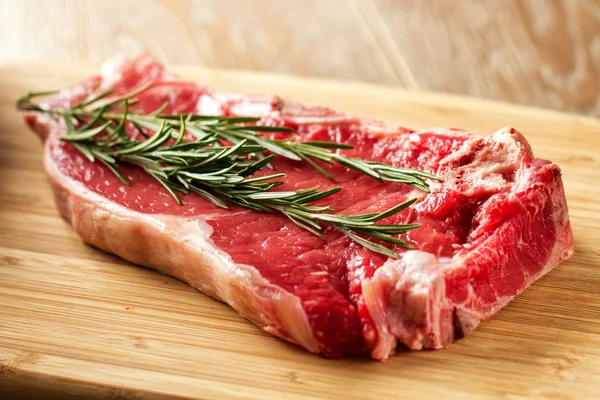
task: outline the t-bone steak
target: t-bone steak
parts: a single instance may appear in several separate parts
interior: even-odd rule
[[[344,155],[427,171],[444,179],[440,182],[430,181],[430,195],[404,184],[380,182],[339,165],[327,167],[336,182],[331,182],[309,165],[280,157],[274,161],[275,171],[287,173],[280,190],[343,187],[342,191],[325,200],[338,212],[346,215],[379,212],[417,196],[417,204],[385,220],[389,223],[422,223],[404,236],[415,250],[392,247],[402,256],[396,260],[363,248],[331,227],[323,239],[299,227],[284,216],[236,207],[223,209],[195,194],[184,196],[182,206],[157,182],[138,168],[122,168],[132,185],[126,187],[100,163],[91,163],[66,142],[57,139],[66,129],[44,114],[26,111],[25,120],[45,142],[45,163],[59,211],[86,243],[136,263],[181,279],[207,295],[224,302],[269,333],[327,357],[366,356],[385,361],[401,343],[411,349],[438,349],[472,332],[479,323],[493,315],[530,284],[573,254],[573,241],[559,166],[534,157],[529,144],[517,130],[505,127],[488,138],[455,129],[411,130],[321,107],[300,105],[274,96],[258,96],[216,92],[197,84],[180,80],[149,57],[116,57],[105,62],[100,74],[49,99],[48,107],[63,107],[76,104],[88,95],[112,88],[115,96],[130,92],[148,82],[153,84],[138,96],[137,110],[150,113],[168,100],[168,112],[261,117],[260,125],[283,125],[293,128],[298,141],[338,141],[355,146]]]

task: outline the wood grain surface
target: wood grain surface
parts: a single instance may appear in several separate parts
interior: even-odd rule
[[[537,155],[561,164],[575,238],[575,256],[546,275],[468,337],[441,351],[400,352],[386,363],[358,359],[326,360],[264,333],[227,306],[205,296],[185,284],[155,272],[135,266],[81,243],[68,224],[58,216],[43,169],[40,142],[25,126],[14,107],[15,100],[26,91],[63,87],[93,73],[97,68],[47,63],[0,68],[0,315],[0,398],[49,399],[53,398],[152,399],[175,398],[214,399],[314,398],[333,399],[397,398],[414,399],[598,399],[600,395],[600,254],[598,242],[600,219],[599,188],[593,183],[600,181],[600,144],[596,138],[600,122],[582,117],[467,98],[413,93],[360,83],[304,79],[285,76],[180,67],[175,71],[212,87],[254,93],[275,93],[304,102],[325,104],[410,127],[455,126],[487,134],[507,124],[517,127],[527,136]]]
[[[211,67],[287,73],[309,76],[350,79],[414,89],[440,91],[501,100],[600,116],[600,1],[593,0],[251,0],[1,0],[0,5],[0,64],[30,60],[101,61],[117,52],[147,51],[164,62]]]

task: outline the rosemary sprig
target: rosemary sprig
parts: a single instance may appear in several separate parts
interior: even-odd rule
[[[198,139],[213,137],[235,144],[243,140],[254,143],[275,154],[297,161],[306,161],[330,180],[334,180],[332,176],[314,160],[319,160],[330,165],[334,162],[369,176],[377,180],[409,184],[425,192],[430,192],[426,179],[441,180],[434,175],[413,169],[395,167],[377,162],[363,160],[359,158],[349,158],[332,150],[351,149],[349,145],[333,142],[296,142],[291,139],[281,140],[270,139],[258,134],[266,132],[292,132],[290,128],[274,126],[266,126],[248,125],[258,122],[261,118],[251,117],[237,117],[209,116],[194,114],[161,114],[167,103],[149,115],[142,115],[135,113],[124,113],[122,109],[125,102],[132,106],[135,102],[135,96],[151,85],[147,84],[130,93],[105,102],[101,102],[113,92],[108,90],[85,100],[69,110],[62,110],[75,119],[87,118],[96,123],[100,120],[116,123],[123,121],[129,122],[144,136],[143,128],[156,132],[164,124],[178,130],[185,128],[186,132]],[[32,97],[37,97],[38,93],[31,93],[20,100],[20,109],[42,111],[39,105],[31,102]],[[260,158],[266,157],[259,151],[255,154]],[[39,92],[46,95],[50,92]]]
[[[43,112],[64,123],[68,132],[59,138],[70,143],[91,162],[100,161],[126,185],[130,184],[119,168],[123,164],[138,166],[155,179],[181,204],[179,193],[188,194],[192,191],[225,209],[232,203],[262,212],[280,212],[301,227],[323,238],[324,225],[332,226],[364,247],[391,257],[398,257],[398,253],[365,237],[408,248],[412,247],[396,236],[420,225],[416,224],[377,225],[376,222],[399,212],[413,204],[415,198],[381,213],[348,216],[330,214],[333,210],[328,206],[314,206],[309,204],[333,195],[342,189],[334,188],[323,191],[311,189],[288,192],[270,190],[284,183],[276,180],[286,175],[279,173],[256,177],[251,176],[266,166],[277,156],[307,162],[329,179],[334,179],[316,160],[329,164],[335,162],[378,180],[409,184],[424,191],[429,192],[425,179],[439,179],[434,176],[418,170],[399,168],[380,163],[345,157],[336,150],[353,148],[345,144],[329,142],[296,142],[292,139],[274,140],[260,135],[265,132],[289,132],[290,128],[252,125],[260,118],[170,114],[162,115],[168,104],[162,106],[151,114],[143,115],[130,107],[138,101],[134,97],[150,86],[146,85],[126,95],[110,98],[112,91],[106,91],[83,100],[73,107],[62,109],[50,109],[32,101],[35,97],[54,93],[50,92],[30,93],[19,100],[17,106],[20,110]],[[141,140],[131,138],[131,128],[141,136]]]

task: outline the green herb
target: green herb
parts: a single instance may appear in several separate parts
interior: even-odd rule
[[[323,238],[324,225],[331,225],[364,247],[391,257],[398,257],[397,253],[364,237],[369,237],[408,248],[408,244],[395,236],[420,226],[416,224],[378,225],[374,223],[405,209],[415,202],[415,198],[381,213],[347,216],[330,214],[333,210],[328,206],[313,206],[309,204],[333,195],[342,189],[334,188],[323,191],[311,189],[288,192],[270,190],[284,183],[276,180],[286,175],[279,173],[256,177],[251,176],[268,165],[277,156],[308,163],[329,179],[334,179],[316,160],[330,164],[335,162],[378,180],[409,184],[424,191],[429,192],[425,179],[440,179],[427,173],[344,156],[335,151],[352,147],[341,143],[325,142],[294,142],[292,138],[284,140],[275,140],[262,136],[262,132],[289,132],[290,128],[252,125],[260,118],[210,116],[191,114],[161,114],[169,106],[166,103],[151,114],[143,115],[130,107],[138,102],[134,97],[150,86],[146,85],[123,96],[110,98],[111,90],[86,99],[73,107],[62,109],[49,109],[32,101],[35,97],[54,93],[50,92],[30,93],[19,100],[17,106],[20,110],[43,112],[64,123],[68,131],[59,139],[72,143],[79,152],[92,162],[100,161],[126,185],[130,184],[119,168],[123,164],[138,166],[155,179],[181,204],[179,193],[187,194],[193,192],[226,209],[232,203],[258,211],[284,213],[293,223]],[[140,140],[131,138],[126,129],[135,130]]]

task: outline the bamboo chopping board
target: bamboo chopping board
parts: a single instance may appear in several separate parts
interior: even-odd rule
[[[282,76],[183,68],[175,68],[181,75],[216,88],[253,93],[276,93],[302,102],[319,103],[414,128],[445,126],[489,133],[508,124],[518,128],[528,137],[537,156],[555,161],[563,168],[565,186],[575,238],[575,256],[538,281],[489,321],[483,323],[473,335],[439,351],[401,352],[385,363],[357,359],[326,360],[266,334],[225,305],[211,299],[176,280],[129,263],[82,244],[66,222],[58,216],[42,166],[41,144],[27,128],[13,106],[17,98],[27,91],[65,87],[97,72],[97,67],[52,64],[9,66],[0,71],[0,398],[104,398],[109,399],[166,398],[321,398],[332,399],[395,398],[418,399],[600,399],[600,202],[600,121],[576,116],[473,99],[409,92],[356,83],[313,80]]]

